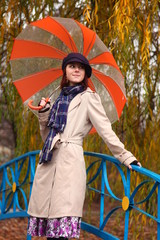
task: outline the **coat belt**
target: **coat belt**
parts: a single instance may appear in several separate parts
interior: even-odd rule
[[[60,143],[64,143],[62,142],[67,143],[71,143],[76,144],[82,146],[82,140],[80,139],[68,138],[66,139],[60,139]]]
[[[62,138],[64,137],[61,138],[60,134],[57,134],[54,138],[52,142],[51,149],[52,150],[53,149],[56,144],[57,146],[57,143],[67,143],[65,144],[71,143],[76,144],[82,146],[83,144],[83,143],[82,139],[70,138]]]

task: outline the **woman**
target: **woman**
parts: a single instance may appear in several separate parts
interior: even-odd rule
[[[37,168],[33,185],[28,211],[30,217],[28,233],[34,236],[45,236],[49,239],[57,239],[79,238],[80,232],[80,226],[85,195],[86,183],[86,172],[82,146],[83,139],[94,126],[99,134],[103,139],[116,158],[132,170],[131,163],[141,166],[134,156],[124,148],[124,146],[113,131],[103,108],[99,95],[88,87],[88,78],[91,76],[92,70],[87,59],[79,53],[70,53],[63,61],[62,65],[63,75],[61,86],[62,91],[60,95],[53,105],[50,111],[48,105],[43,98],[39,104],[43,107],[39,114],[40,130],[42,138],[45,143],[40,154],[40,159]]]

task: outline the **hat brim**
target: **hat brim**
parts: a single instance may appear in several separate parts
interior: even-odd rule
[[[84,65],[86,74],[88,78],[91,77],[92,71],[92,69],[88,61],[82,54],[78,53],[71,53],[69,54],[68,55],[68,56],[64,58],[62,65],[62,69],[64,72],[64,70],[68,64],[75,62],[76,63],[80,63]]]
[[[88,78],[91,77],[92,69],[90,66],[91,65],[86,64],[82,61],[80,59],[72,58],[64,67],[65,69],[67,65],[71,63],[81,63],[85,68],[86,73]]]

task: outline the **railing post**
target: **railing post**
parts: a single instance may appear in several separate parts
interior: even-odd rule
[[[100,227],[100,229],[103,223],[104,217],[104,196],[105,188],[104,173],[104,168],[106,167],[106,163],[104,159],[102,159],[102,169],[101,184],[101,192],[100,207]]]
[[[30,172],[30,197],[31,195],[32,188],[35,172],[36,159],[36,155],[31,154],[30,156],[29,154],[30,168],[31,171]],[[27,234],[27,236],[26,240],[31,240],[32,239],[31,235]],[[28,219],[28,225],[29,223],[29,217]]]
[[[13,183],[15,183],[17,187],[18,183],[18,162],[15,162],[15,175],[14,173],[15,179],[11,179],[13,180]],[[16,192],[13,192],[14,196],[12,197],[14,198],[13,203],[13,212],[16,212]]]
[[[35,153],[34,156],[32,153],[29,157],[31,171],[30,176],[30,196],[31,194],[32,188],[35,172],[36,158],[36,157]]]
[[[3,214],[5,210],[5,198],[6,190],[5,192],[6,184],[6,176],[5,176],[7,173],[6,174],[7,170],[5,167],[3,170],[2,186],[2,203],[1,210]]]
[[[28,235],[27,236],[26,240],[31,240],[32,239],[31,235],[26,234]]]
[[[157,219],[158,217],[157,226],[157,240],[159,240],[160,238],[160,182],[158,185],[158,197],[157,212]]]
[[[124,234],[124,240],[127,240],[128,239],[128,235],[129,221],[129,210],[130,212],[129,208],[128,208],[125,213],[125,219]],[[130,198],[130,171],[127,167],[127,174],[126,189],[126,196],[129,200]]]

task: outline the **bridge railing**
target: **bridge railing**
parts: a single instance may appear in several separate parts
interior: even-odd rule
[[[133,170],[148,178],[139,183],[131,193],[131,173],[128,168],[126,174],[121,165],[114,157],[108,155],[90,152],[84,152],[85,156],[92,158],[92,162],[87,169],[87,174],[88,178],[87,183],[87,188],[100,194],[100,204],[99,227],[94,226],[83,221],[81,225],[82,229],[95,235],[103,239],[112,240],[120,239],[105,231],[104,229],[113,213],[114,213],[119,209],[123,209],[125,213],[124,236],[124,240],[128,239],[130,211],[134,209],[140,213],[157,222],[157,239],[160,239],[160,175],[150,171],[142,167],[132,166]],[[0,167],[0,220],[19,217],[28,217],[27,213],[28,203],[32,188],[36,166],[36,158],[40,151],[33,151],[16,158],[5,164]],[[107,162],[114,164],[121,177],[123,185],[124,196],[121,198],[116,196],[111,189],[109,182],[108,174],[109,170],[106,163]],[[156,217],[139,207],[150,199],[155,192],[157,195],[157,215]],[[152,182],[152,187],[147,196],[139,202],[135,202],[136,195],[144,185]],[[117,206],[115,207],[106,214],[104,210],[105,208],[105,199],[107,196],[116,200]],[[101,184],[100,189],[93,187],[93,184],[97,177],[101,177]],[[27,239],[32,239],[28,234]],[[92,171],[96,169],[96,172]]]

